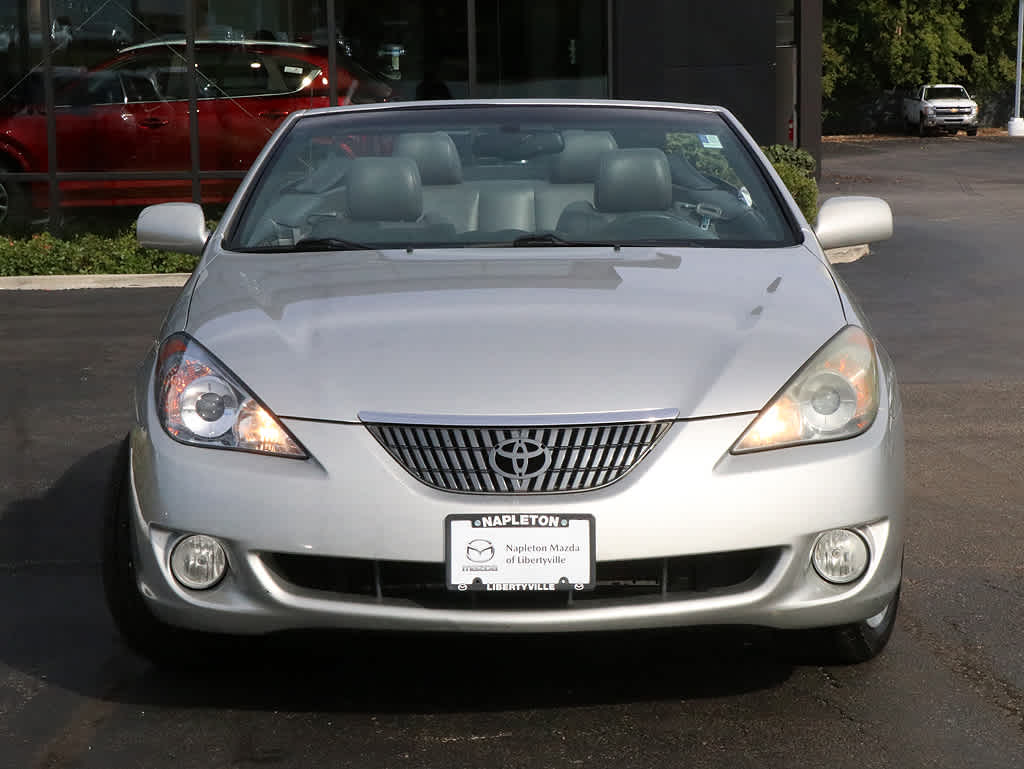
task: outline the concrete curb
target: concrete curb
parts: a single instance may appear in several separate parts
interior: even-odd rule
[[[0,290],[40,290],[49,291],[87,289],[120,288],[182,287],[191,274],[185,273],[170,273],[168,274],[112,274],[90,275],[57,275],[0,277]]]

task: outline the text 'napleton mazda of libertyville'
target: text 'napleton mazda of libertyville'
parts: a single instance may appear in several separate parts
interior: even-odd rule
[[[294,113],[275,131],[212,233],[194,204],[166,203],[143,210],[136,229],[145,245],[202,255],[137,374],[134,423],[123,446],[105,532],[104,574],[109,606],[127,643],[159,663],[174,664],[215,638],[321,628],[492,633],[547,633],[718,625],[757,626],[817,643],[816,654],[844,661],[864,661],[882,650],[892,631],[901,585],[904,532],[903,422],[894,368],[822,250],[885,239],[893,232],[890,207],[874,197],[828,199],[812,230],[751,138],[728,111],[712,107],[603,101],[458,101],[354,106]]]

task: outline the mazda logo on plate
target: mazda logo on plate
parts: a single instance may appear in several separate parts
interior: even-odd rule
[[[539,476],[547,470],[551,462],[550,450],[537,441],[529,438],[518,436],[500,442],[490,450],[489,463],[494,472],[500,476],[516,482],[517,488],[521,487],[521,483]]]
[[[469,561],[480,563],[484,563],[489,561],[495,556],[494,546],[490,541],[482,539],[474,539],[467,544],[466,551],[466,556]]]

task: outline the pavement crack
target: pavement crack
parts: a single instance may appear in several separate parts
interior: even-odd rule
[[[431,741],[443,743],[477,742],[508,738],[512,736],[512,732],[499,732],[495,734],[485,735],[447,735],[435,736],[425,735],[420,737],[425,741]]]
[[[840,683],[828,670],[822,667],[819,667],[819,671],[822,675],[825,680],[832,688],[837,689],[842,688]]]
[[[984,579],[982,582],[985,586],[997,592],[1007,595],[1022,599],[1024,599],[1024,592],[1004,587],[995,583],[988,579]]]
[[[948,669],[966,680],[991,704],[1001,710],[1014,721],[1019,731],[1024,732],[1024,692],[1011,682],[989,669],[979,657],[983,654],[983,648],[979,643],[969,646],[965,639],[958,642],[946,635],[940,635],[926,628],[904,611],[903,627],[909,634],[930,648],[935,657],[944,663]],[[962,636],[966,634],[957,623],[949,622],[950,626]]]
[[[984,195],[977,191],[970,182],[958,177],[957,181],[962,191],[966,194],[973,197],[981,197]]]

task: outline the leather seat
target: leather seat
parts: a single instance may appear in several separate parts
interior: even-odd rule
[[[673,199],[672,177],[667,156],[659,149],[638,148],[619,150],[602,155],[595,192],[594,204],[597,211],[607,213],[619,213],[649,211],[666,211],[672,208]]]
[[[672,176],[668,158],[662,150],[650,148],[632,148],[606,152],[601,156],[593,203],[576,203],[567,208],[557,225],[560,229],[579,239],[598,238],[658,238],[693,237],[692,225],[677,213],[674,206]]]
[[[430,215],[451,222],[458,233],[478,229],[480,191],[473,185],[464,183],[461,160],[456,145],[447,133],[440,131],[429,133],[411,133],[398,136],[393,152],[394,156],[412,159],[418,167],[423,188],[423,210]]]
[[[550,172],[550,184],[537,186],[537,225],[539,230],[555,230],[562,214],[569,205],[579,202],[594,203],[594,192],[602,155],[617,148],[614,137],[607,131],[568,130],[563,132],[564,148],[555,158]]]
[[[347,173],[347,211],[345,217],[327,220],[316,225],[312,233],[314,237],[333,237],[371,244],[389,242],[389,232],[395,232],[395,243],[419,237],[429,240],[441,240],[455,236],[451,223],[441,222],[424,215],[422,186],[419,169],[412,159],[401,157],[362,157],[352,160]]]
[[[393,157],[364,157],[353,160],[348,172],[348,216],[351,220],[361,222],[416,222],[422,217],[423,211],[422,183],[417,165],[407,158]]]
[[[393,156],[411,159],[416,163],[422,180],[424,212],[429,216],[452,222],[457,232],[477,231],[484,232],[554,230],[563,211],[572,203],[583,201],[592,203],[601,155],[616,148],[615,139],[608,132],[571,130],[564,133],[564,149],[554,158],[549,181],[521,179],[494,179],[466,181],[457,148],[449,135],[444,132],[402,134],[396,140]]]

